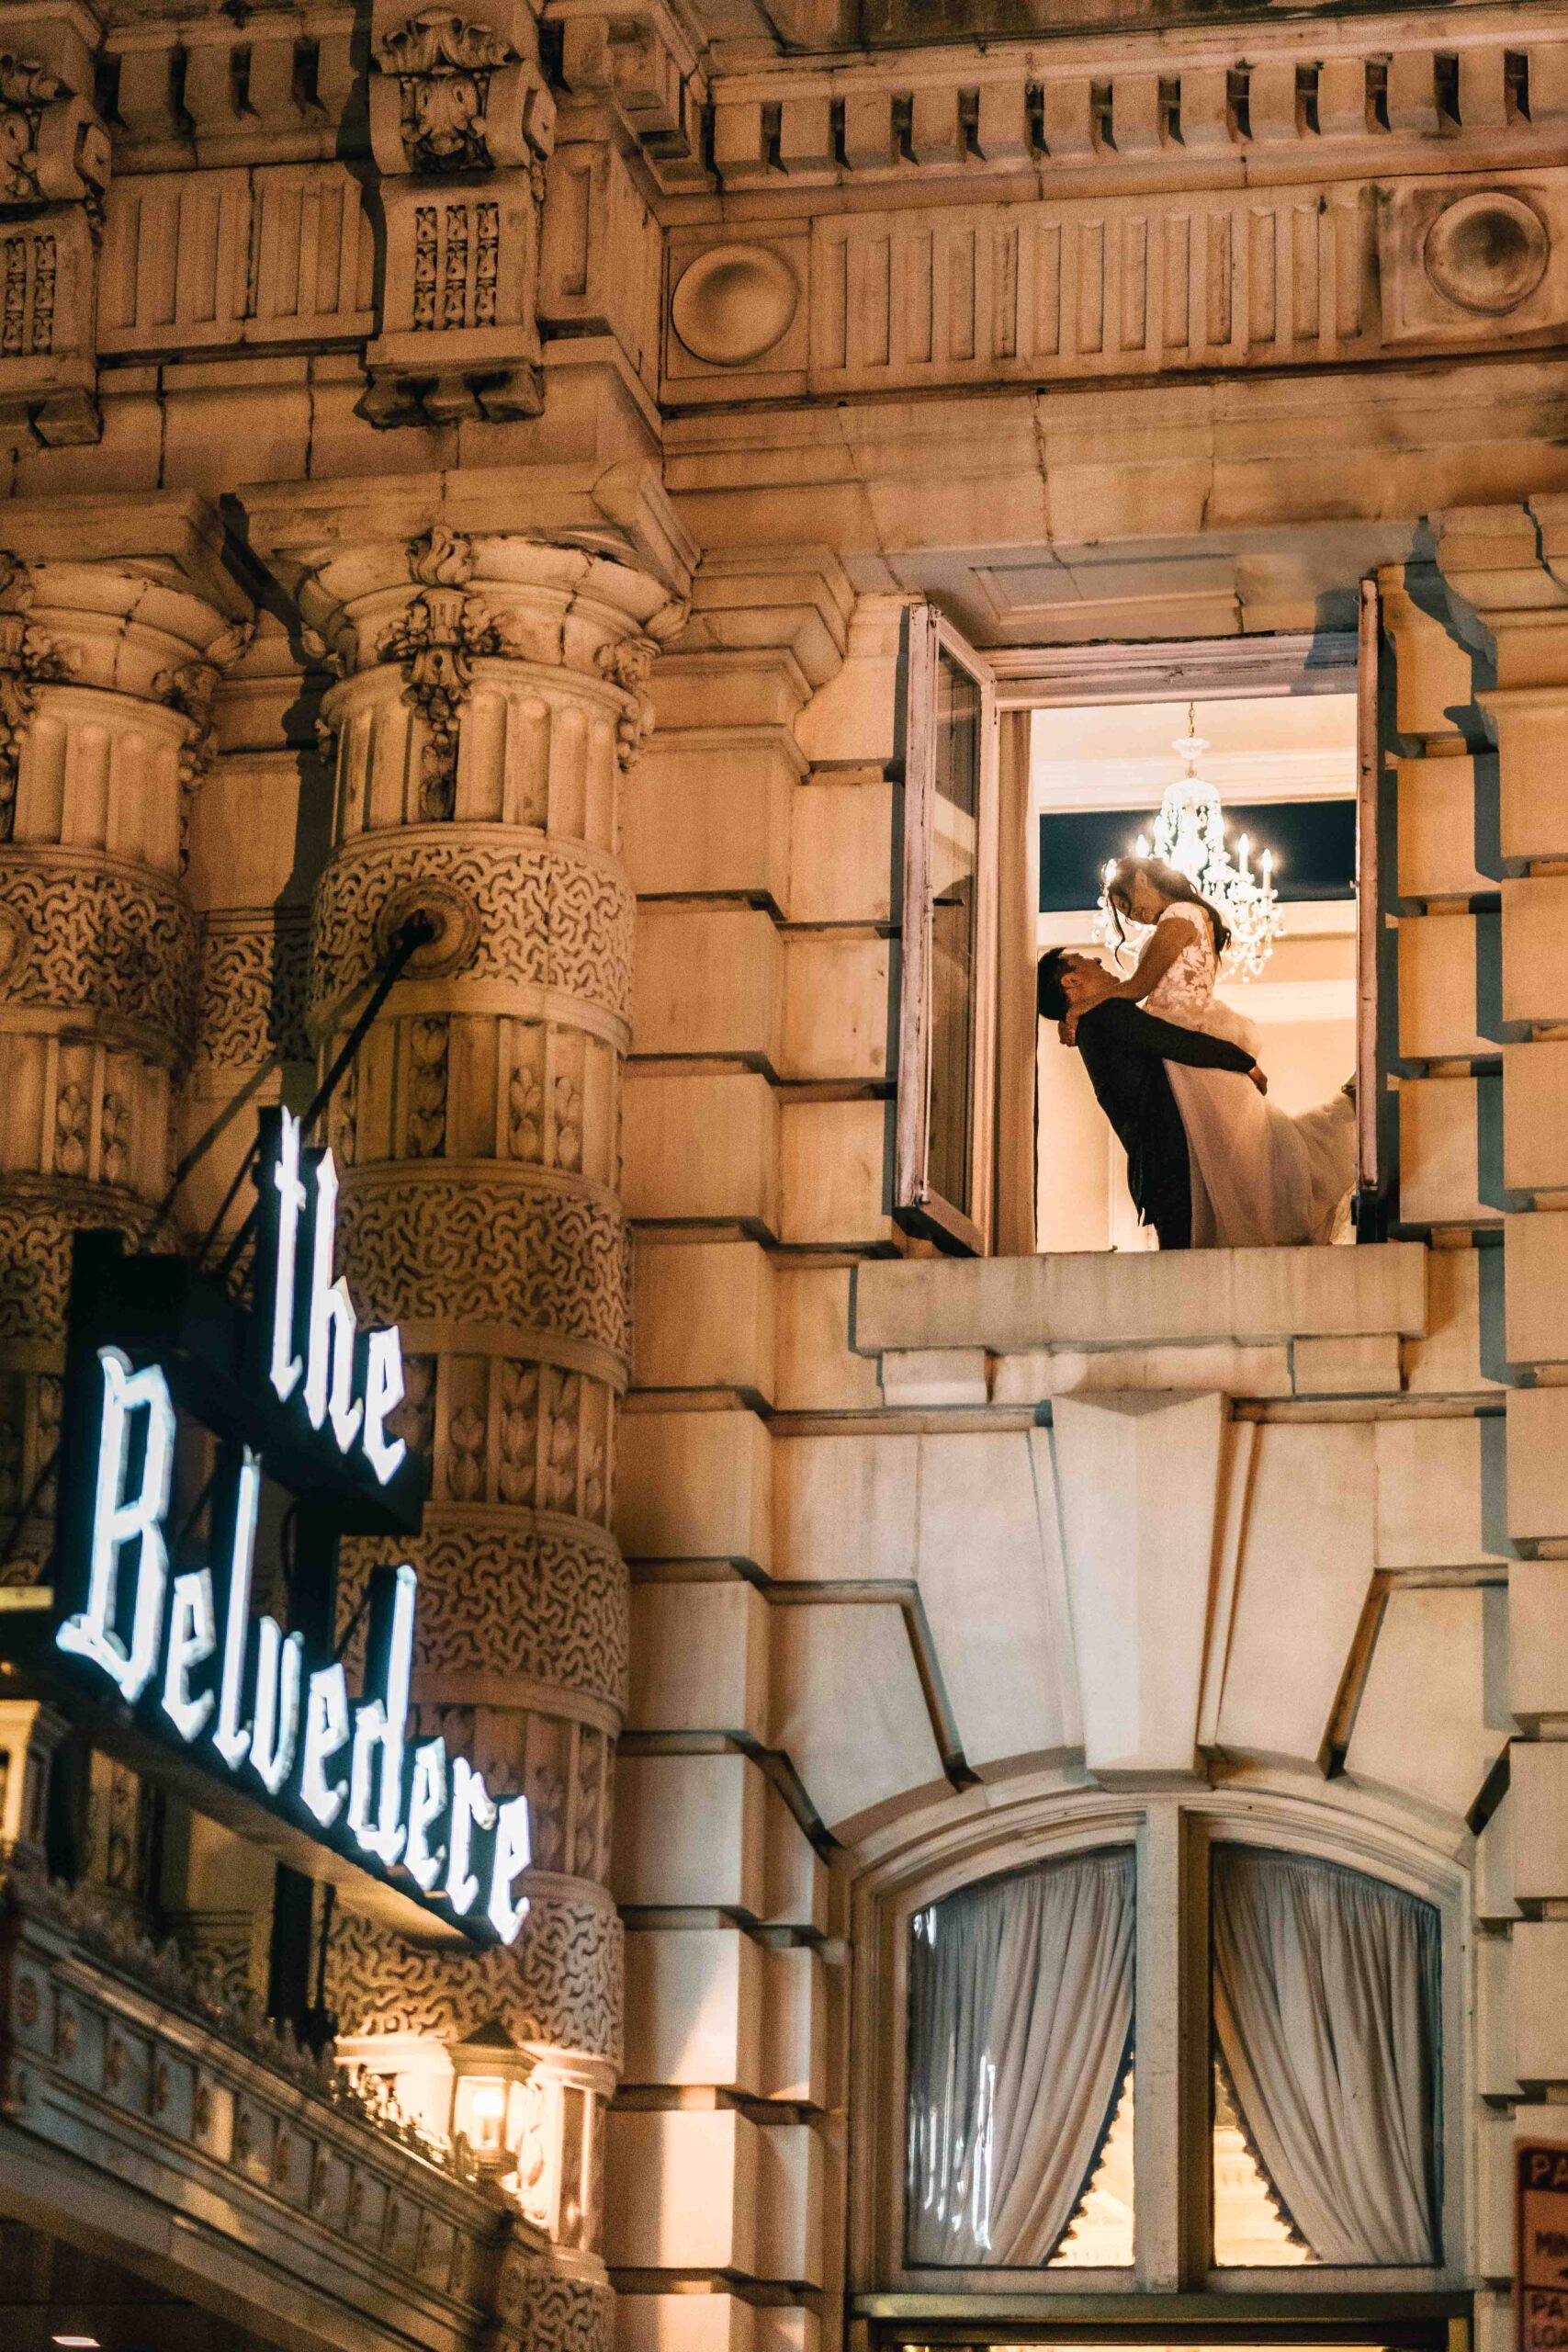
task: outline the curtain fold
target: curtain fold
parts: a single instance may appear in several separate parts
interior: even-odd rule
[[[1325,1862],[1222,1845],[1213,1849],[1212,1871],[1214,2018],[1224,2060],[1268,2175],[1318,2260],[1336,2267],[1432,2266],[1440,2262],[1440,1933],[1435,1907],[1363,1875]]]
[[[1132,1851],[1121,1849],[1056,1863],[961,1891],[915,1916],[910,1952],[907,2152],[907,2254],[911,2265],[1035,2267],[1048,2261],[1069,2225],[1100,2145],[1128,2056],[1133,2027],[1134,1881]]]

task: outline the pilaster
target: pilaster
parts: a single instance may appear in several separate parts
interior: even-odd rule
[[[424,1533],[409,1553],[421,1575],[423,1655],[412,1694],[426,1721],[462,1732],[494,1792],[525,1790],[533,1808],[532,1913],[514,1949],[455,1959],[399,1947],[340,1913],[328,1984],[347,2045],[446,2129],[454,2046],[503,2041],[528,2062],[527,2136],[517,2151],[516,2194],[554,2245],[541,2333],[586,2345],[604,2336],[609,2301],[599,2245],[603,2116],[622,2057],[622,1939],[607,1881],[614,1748],[626,1702],[626,1573],[611,1530],[616,1409],[628,1373],[627,1253],[619,1177],[620,1067],[630,1036],[632,898],[619,858],[620,784],[649,723],[645,688],[660,641],[682,612],[653,564],[513,531],[465,531],[438,519],[411,536],[305,541],[299,517],[282,524],[304,614],[335,677],[321,707],[335,750],[333,848],[315,894],[309,1026],[320,1056],[331,1057],[390,934],[421,910],[437,931],[395,989],[333,1104],[329,1135],[341,1170],[340,1250],[363,1315],[400,1324],[409,1363],[404,1432],[434,1463]],[[345,1561],[345,1611],[360,1564]]]

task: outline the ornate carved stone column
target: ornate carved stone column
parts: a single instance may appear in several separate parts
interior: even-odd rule
[[[149,500],[120,507],[95,501],[91,515],[17,506],[0,524],[12,547],[38,560],[0,559],[0,1544],[16,1536],[0,1581],[32,1582],[48,1556],[53,1494],[40,1479],[58,1442],[65,1298],[73,1233],[97,1225],[144,1235],[169,1179],[172,1091],[190,1050],[197,958],[197,929],[182,885],[184,816],[205,758],[208,705],[222,667],[249,634],[242,600],[212,560],[194,502]],[[135,1777],[96,1758],[88,1870],[108,1886],[135,1892],[144,1828]],[[94,560],[59,553],[63,548],[114,549]]]
[[[605,2339],[610,2298],[597,2248],[602,2108],[615,2082],[621,2049],[622,1936],[607,1882],[613,1750],[625,1701],[626,1571],[610,1532],[615,1406],[627,1378],[627,1259],[619,1184],[619,1094],[628,1030],[633,899],[617,854],[619,780],[647,726],[643,689],[660,637],[680,620],[679,580],[581,547],[436,526],[406,540],[308,554],[299,601],[340,675],[323,708],[338,737],[335,847],[315,897],[311,1020],[320,1052],[330,1053],[388,941],[415,910],[432,917],[439,933],[393,992],[335,1106],[331,1137],[341,1164],[340,1251],[364,1317],[400,1322],[410,1361],[405,1433],[434,1457],[426,1534],[412,1552],[423,1581],[417,1704],[469,1746],[493,1790],[526,1790],[533,1805],[532,1914],[513,1951],[450,1957],[395,1945],[341,1911],[333,1935],[328,1993],[351,2047],[399,2075],[403,2095],[434,2106],[441,2080],[410,2045],[506,2040],[532,2060],[515,2190],[554,2241],[533,2339],[593,2345]]]

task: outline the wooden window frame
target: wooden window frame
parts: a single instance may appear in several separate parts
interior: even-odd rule
[[[855,1949],[866,1955],[853,1991],[851,2103],[861,2119],[851,2146],[851,2298],[855,2317],[906,2323],[940,2317],[947,2333],[973,2324],[976,2342],[995,2342],[1010,2321],[1050,2330],[1052,2307],[1078,2319],[1090,2308],[1132,2332],[1156,2327],[1162,2301],[1210,2299],[1214,2327],[1227,2326],[1252,2307],[1310,2321],[1363,2297],[1369,2319],[1396,2313],[1401,2302],[1466,2294],[1469,2075],[1466,2022],[1474,1967],[1463,1873],[1424,1844],[1366,1822],[1256,1792],[1239,1801],[1218,1789],[1060,1799],[986,1838],[969,1823],[950,1827],[922,1859],[903,1856],[856,1891]],[[1342,1865],[1430,1903],[1439,1914],[1442,1958],[1442,2266],[1404,2268],[1214,2266],[1212,2259],[1212,2052],[1209,1886],[1212,1846],[1236,1843]],[[1134,2132],[1135,2249],[1131,2269],[911,2267],[904,2259],[906,2036],[908,1926],[915,1913],[967,1885],[1037,1863],[1122,1846],[1135,1849],[1137,2086]]]
[[[997,1111],[998,751],[996,678],[992,668],[932,606],[910,605],[906,616],[901,935],[902,939],[893,1211],[897,1223],[951,1250],[985,1256],[991,1246]],[[930,1179],[932,925],[929,882],[936,760],[939,664],[945,654],[977,684],[979,702],[976,870],[975,1005],[969,1182],[970,1215],[935,1192]]]

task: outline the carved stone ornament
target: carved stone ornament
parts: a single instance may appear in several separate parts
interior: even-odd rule
[[[39,179],[39,139],[44,107],[67,96],[66,86],[38,62],[0,51],[0,201],[9,204],[40,203],[46,201]]]
[[[110,153],[107,131],[88,107],[39,61],[0,51],[0,206],[36,207],[58,201],[82,201],[99,215],[109,172]]]
[[[595,666],[630,699],[617,721],[617,756],[623,771],[629,766],[653,727],[652,705],[647,690],[659,649],[653,639],[640,636],[599,648]]]
[[[410,547],[410,572],[425,592],[412,599],[402,617],[384,630],[376,648],[378,660],[400,663],[405,684],[404,700],[418,712],[429,733],[421,754],[419,812],[427,822],[449,820],[454,811],[459,716],[471,693],[475,659],[516,651],[507,623],[493,616],[481,597],[465,589],[473,569],[469,542],[439,526]]]
[[[202,656],[158,672],[152,679],[152,693],[186,719],[186,729],[180,755],[179,869],[184,873],[188,866],[190,807],[219,751],[212,700],[224,671],[247,650],[254,636],[254,624],[246,620],[232,623],[209,643]]]
[[[1551,254],[1551,239],[1539,213],[1529,205],[1506,191],[1485,191],[1464,196],[1440,212],[1427,233],[1422,256],[1426,275],[1442,296],[1464,311],[1486,316],[1503,316],[1517,308],[1540,285]]]
[[[755,244],[726,243],[696,257],[680,277],[671,300],[671,321],[676,335],[693,356],[708,365],[734,368],[753,366],[780,343],[797,315],[801,290],[786,261],[779,252]]]
[[[381,38],[378,56],[383,71],[398,79],[401,102],[401,135],[411,170],[435,176],[493,167],[486,116],[492,72],[521,63],[517,51],[490,25],[468,23],[454,12],[430,7],[411,17],[400,28]]]
[[[32,600],[31,583],[24,577],[13,574],[6,590],[9,608],[0,610],[0,842],[12,839],[21,749],[35,706],[37,685],[67,678],[80,658],[73,649],[57,646],[45,631],[28,621],[27,611]]]

